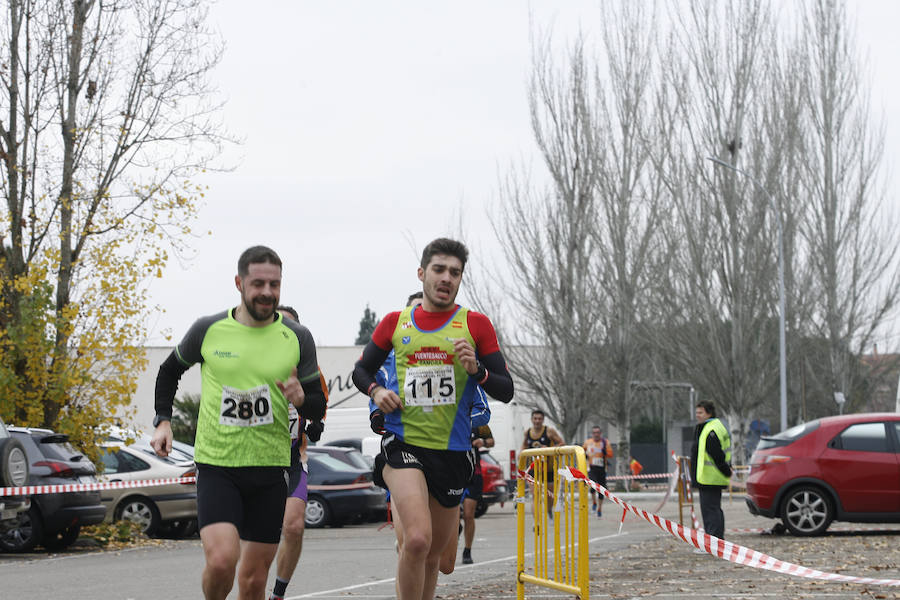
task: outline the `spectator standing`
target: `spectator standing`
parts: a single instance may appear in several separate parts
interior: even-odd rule
[[[695,416],[698,423],[695,429],[694,442],[692,449],[692,466],[693,483],[699,492],[701,513],[706,533],[724,539],[724,514],[721,508],[722,489],[728,486],[732,471],[730,463],[731,457],[731,444],[730,435],[722,422],[717,418],[714,403],[702,400],[695,406]]]

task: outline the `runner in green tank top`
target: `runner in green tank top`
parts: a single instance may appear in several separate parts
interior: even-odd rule
[[[152,446],[158,455],[167,457],[172,445],[171,415],[178,380],[191,365],[201,363],[202,390],[196,442],[198,521],[206,563],[201,580],[205,598],[225,600],[238,573],[239,598],[263,598],[269,567],[277,550],[287,493],[287,469],[290,464],[290,436],[287,403],[293,404],[304,418],[319,419],[324,415],[325,399],[320,383],[314,341],[307,328],[276,313],[280,295],[281,261],[276,253],[263,245],[247,249],[239,259],[235,284],[242,301],[236,308],[198,320],[161,366],[157,379]]]

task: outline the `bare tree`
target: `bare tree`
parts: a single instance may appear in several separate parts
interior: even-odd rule
[[[673,146],[654,148],[658,170],[675,210],[667,230],[671,260],[669,275],[660,279],[661,315],[665,315],[665,335],[657,339],[683,377],[689,380],[704,398],[712,399],[729,418],[739,448],[751,416],[765,402],[777,397],[777,336],[776,217],[765,189],[777,195],[780,189],[772,183],[784,179],[782,156],[790,150],[790,139],[782,122],[793,118],[780,112],[791,107],[770,101],[779,88],[771,78],[777,40],[769,5],[761,1],[724,3],[705,1],[692,3],[688,11],[673,11],[674,30],[670,40],[668,77],[659,98],[659,136],[677,141]],[[757,174],[763,188],[729,170],[717,168],[705,159],[712,155],[733,164],[740,162],[746,171]]]
[[[506,293],[491,314],[504,314],[503,306],[515,305],[516,327],[508,328],[501,319],[497,326],[508,347],[510,370],[529,392],[537,397],[551,419],[559,424],[565,437],[569,440],[597,401],[601,387],[596,366],[600,359],[602,333],[599,303],[585,300],[599,297],[597,244],[592,233],[596,208],[598,134],[589,92],[590,79],[584,59],[583,45],[579,43],[571,53],[565,72],[558,74],[546,47],[536,47],[534,68],[529,93],[533,131],[550,176],[550,187],[542,193],[535,193],[526,176],[510,174],[501,192],[502,198],[494,231],[501,242],[510,274],[500,274]],[[542,347],[536,356],[526,348],[535,343]]]
[[[503,190],[496,234],[503,247],[513,275],[503,288],[513,291],[505,298],[522,312],[513,329],[499,328],[521,348],[511,351],[510,368],[570,440],[589,418],[613,419],[619,432],[619,452],[627,458],[631,410],[631,382],[638,368],[642,338],[640,329],[659,225],[659,194],[654,184],[644,146],[649,134],[655,24],[640,5],[624,4],[616,8],[602,35],[602,59],[589,59],[583,38],[575,41],[562,68],[554,62],[548,38],[537,44],[529,94],[533,131],[551,182],[548,190],[537,196],[526,177],[510,175]],[[534,369],[535,357],[543,369]]]
[[[146,279],[159,275],[171,249],[181,251],[203,190],[189,181],[217,155],[223,137],[207,76],[221,56],[221,44],[207,26],[203,0],[10,0],[2,23],[2,68],[0,72],[0,154],[4,160],[0,183],[5,201],[0,259],[0,366],[5,376],[3,412],[21,422],[74,429],[112,417],[115,407],[128,402],[142,353],[136,345],[143,336],[142,318],[146,312]],[[42,305],[29,290],[52,286],[52,298]],[[108,348],[119,348],[119,355],[108,357]]]
[[[829,398],[836,391],[846,395],[850,408],[863,405],[865,385],[860,367],[861,357],[877,330],[896,309],[900,293],[900,274],[895,269],[900,236],[886,209],[879,171],[884,156],[883,127],[871,114],[853,33],[843,0],[813,0],[803,13],[801,43],[806,69],[802,99],[806,113],[805,148],[802,177],[803,193],[810,201],[802,232],[807,245],[806,254],[816,293],[809,323],[811,336],[827,341],[827,369],[817,369],[821,387]]]

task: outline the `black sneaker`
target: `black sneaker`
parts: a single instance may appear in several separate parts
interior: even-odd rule
[[[469,549],[464,548],[463,552],[462,561],[463,564],[473,564],[473,561],[471,555],[471,550]]]

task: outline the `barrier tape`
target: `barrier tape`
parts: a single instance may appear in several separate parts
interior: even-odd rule
[[[714,556],[733,563],[806,578],[822,580],[875,585],[900,586],[900,579],[887,579],[851,576],[821,571],[781,560],[757,551],[710,535],[704,532],[682,526],[660,516],[648,512],[620,499],[605,488],[589,479],[586,475],[571,467],[559,468],[559,474],[570,481],[581,480],[613,502],[686,543]]]
[[[606,481],[618,480],[641,479],[657,479],[668,478],[673,475],[677,475],[677,471],[675,472],[651,474],[627,475],[622,475],[608,476]]]
[[[75,484],[60,484],[36,486],[25,486],[0,488],[0,497],[91,491],[159,486],[173,484],[196,484],[196,476],[188,476],[177,478],[130,481],[102,482]],[[308,490],[314,491],[363,489],[375,486],[373,482],[359,482],[361,483],[318,485],[309,485]]]

